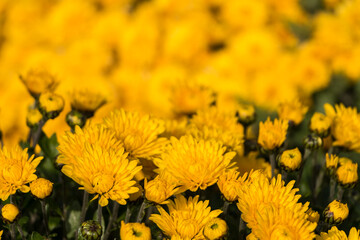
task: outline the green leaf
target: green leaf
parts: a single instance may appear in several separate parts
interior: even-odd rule
[[[44,134],[40,137],[39,144],[45,156],[51,159],[55,159],[59,153],[56,148],[59,144],[57,140],[57,138],[56,134],[54,134],[49,138]]]
[[[45,240],[46,238],[37,232],[32,232],[30,239],[33,240]]]
[[[60,217],[56,217],[50,216],[48,222],[50,232],[51,231],[60,226],[61,219]]]
[[[77,230],[79,226],[79,221],[81,213],[80,208],[80,204],[79,206],[78,202],[73,202],[68,211],[67,222],[66,220],[67,236],[69,238],[73,238],[75,233]]]

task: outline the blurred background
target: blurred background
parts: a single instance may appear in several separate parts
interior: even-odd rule
[[[216,104],[225,111],[234,109],[239,102],[254,104],[260,112],[272,113],[281,102],[298,99],[310,107],[310,112],[323,110],[323,104],[341,102],[347,105],[360,105],[360,31],[360,0],[181,0],[0,0],[0,128],[3,133],[5,145],[13,145],[26,138],[29,130],[26,125],[26,112],[34,100],[18,77],[29,71],[43,69],[55,75],[59,82],[56,92],[64,97],[66,106],[60,117],[47,123],[44,130],[48,135],[70,129],[64,119],[70,108],[69,95],[75,89],[96,91],[105,96],[108,103],[96,113],[95,119],[101,119],[113,109],[121,107],[126,109],[150,114],[167,119],[177,119],[180,113],[194,112],[212,103],[216,95]]]

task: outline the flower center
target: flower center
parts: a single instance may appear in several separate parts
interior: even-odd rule
[[[22,167],[14,160],[9,159],[7,164],[6,165],[3,169],[3,176],[6,181],[11,183],[15,183],[21,180],[22,172]]]
[[[177,231],[183,238],[188,238],[192,239],[199,231],[199,224],[193,219],[180,219],[178,224]]]
[[[111,175],[107,174],[104,174],[100,173],[95,176],[93,180],[93,184],[94,190],[98,193],[102,194],[103,193],[107,193],[112,188],[114,183],[114,179]]]

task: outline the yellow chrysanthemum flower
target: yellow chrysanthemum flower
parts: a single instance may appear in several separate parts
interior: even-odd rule
[[[213,107],[203,110],[199,110],[193,117],[188,132],[192,135],[198,138],[209,140],[210,139],[214,139],[222,143],[226,146],[239,153],[239,155],[243,155],[244,130],[243,126],[239,123],[235,113],[231,114],[231,113],[222,112],[218,107]]]
[[[354,227],[351,228],[348,236],[346,236],[346,234],[344,231],[340,230],[335,226],[334,226],[326,233],[327,232],[322,232],[321,231],[320,236],[316,236],[316,240],[359,240],[360,238],[360,230],[358,230]]]
[[[198,140],[191,136],[183,136],[179,140],[173,137],[170,140],[172,144],[168,146],[167,151],[162,154],[161,158],[155,160],[155,164],[159,167],[161,173],[163,171],[167,172],[180,182],[179,183],[192,191],[196,191],[199,188],[203,190],[212,185],[215,184],[219,177],[230,165],[231,159],[235,156],[236,152],[231,152],[225,153],[226,149],[222,144],[213,140]]]
[[[35,69],[28,71],[26,75],[24,76],[20,76],[21,81],[23,82],[32,96],[37,97],[42,93],[48,91],[54,91],[58,84],[59,83],[54,76],[49,73],[48,71],[39,69]]]
[[[221,239],[226,236],[228,231],[228,227],[225,221],[219,218],[215,218],[210,221],[204,226],[204,235],[207,240],[216,240]]]
[[[281,179],[280,173],[277,178],[273,177],[270,183],[268,179],[265,175],[261,175],[256,178],[254,178],[251,184],[246,184],[242,185],[242,187],[238,189],[238,197],[239,195],[237,206],[242,213],[242,219],[248,223],[248,227],[251,228],[257,226],[258,222],[256,215],[258,210],[263,207],[270,204],[280,209],[281,208],[287,209],[289,211],[304,215],[304,219],[308,208],[308,203],[304,204],[298,202],[301,196],[295,194],[300,190],[296,188],[293,188],[295,181],[290,181],[285,187],[285,183]]]
[[[213,219],[220,215],[222,211],[220,210],[215,210],[211,211],[208,200],[204,201],[198,201],[200,196],[191,197],[188,199],[181,195],[178,195],[174,200],[167,204],[169,210],[169,214],[160,206],[157,207],[160,214],[151,214],[150,220],[154,222],[169,238],[174,236],[181,237],[177,239],[203,239],[205,238],[203,234],[204,226]]]
[[[95,198],[100,197],[99,204],[106,207],[109,198],[116,201],[120,204],[125,205],[129,195],[138,191],[138,188],[133,186],[136,182],[133,179],[134,175],[140,171],[142,167],[137,167],[137,161],[129,161],[127,157],[128,155],[121,146],[120,142],[116,140],[114,133],[101,126],[94,125],[87,127],[83,130],[79,127],[76,128],[74,134],[69,132],[63,137],[58,148],[60,155],[57,162],[64,165],[61,171],[83,187],[79,187],[91,194],[96,194]]]
[[[20,213],[18,207],[13,204],[7,204],[1,208],[2,218],[3,216],[4,221],[12,223],[16,219],[19,214]]]
[[[247,156],[240,156],[242,157],[235,156],[234,160],[232,161],[236,163],[235,167],[237,167],[239,172],[249,172],[252,170],[262,170],[265,175],[269,178],[271,178],[271,166],[269,162],[266,162],[264,158],[258,158],[259,153],[257,152],[251,152],[246,155]]]
[[[177,185],[171,182],[162,175],[158,175],[156,178],[148,182],[146,178],[144,184],[145,195],[146,199],[152,202],[159,204],[164,204],[168,203],[167,199],[178,192],[179,188],[177,188]]]
[[[121,221],[120,236],[121,239],[128,240],[151,240],[151,232],[149,227],[148,227],[143,223],[126,223],[123,221]]]
[[[319,135],[320,136],[327,136],[332,123],[332,119],[329,117],[321,113],[315,112],[310,121],[310,131],[311,131]]]
[[[0,240],[2,239],[3,230],[1,230],[0,233]]]
[[[347,108],[342,104],[335,106],[335,111],[329,104],[325,104],[326,115],[333,119],[332,127],[331,128],[331,132],[335,140],[333,143],[334,146],[341,146],[354,151],[360,152],[360,114],[357,113],[357,109],[349,107]]]
[[[334,200],[327,206],[323,213],[326,222],[328,222],[332,224],[340,224],[343,220],[347,218],[349,214],[349,210],[347,204],[344,204],[336,200]]]
[[[285,140],[288,127],[288,122],[280,119],[275,119],[273,123],[268,116],[268,119],[264,122],[260,122],[259,131],[258,143],[266,150],[270,151],[281,146]]]
[[[279,160],[279,164],[287,171],[294,171],[299,169],[301,165],[302,161],[302,155],[298,148],[294,148],[296,149],[287,150],[282,153]]]
[[[358,168],[358,164],[356,163],[351,163],[353,162],[349,159],[348,161],[341,161],[343,159],[340,159],[340,164],[340,165],[336,171],[336,174],[337,180],[341,185],[346,186],[350,186],[354,184],[358,181],[358,172],[357,174]]]
[[[39,109],[44,116],[51,119],[57,117],[63,109],[64,107],[64,101],[63,97],[55,93],[51,92],[45,92],[40,95],[39,100]]]
[[[239,104],[239,105],[236,112],[236,116],[241,124],[248,125],[255,121],[255,114],[256,116],[255,108],[253,105],[247,104]]]
[[[287,121],[291,121],[296,125],[298,125],[303,119],[308,109],[309,108],[305,106],[298,100],[292,100],[294,101],[289,101],[281,103],[278,107],[277,111],[280,119],[286,120]]]
[[[27,114],[26,118],[26,122],[28,127],[33,128],[37,126],[38,126],[38,124],[43,117],[39,110],[37,109],[35,109],[29,108]]]
[[[30,188],[27,184],[37,179],[37,177],[35,174],[36,168],[42,159],[44,157],[37,157],[36,159],[34,154],[29,158],[27,151],[27,149],[22,150],[20,147],[15,147],[10,150],[5,147],[0,150],[0,197],[3,201],[7,200],[10,195],[15,194],[18,189],[23,192],[29,192]]]
[[[339,158],[338,156],[331,154],[326,154],[326,159],[325,157],[326,163],[326,168],[330,170],[336,170],[338,166]]]
[[[311,222],[317,223],[318,222],[320,218],[320,214],[316,211],[310,208],[306,211],[307,216],[307,220]]]
[[[82,112],[93,113],[107,102],[106,96],[101,93],[94,88],[80,88],[82,89],[77,89],[72,92],[70,96],[71,100],[71,105],[72,109]]]
[[[47,197],[52,193],[53,187],[53,183],[50,181],[46,179],[42,178],[39,178],[34,181],[30,183],[30,190],[32,194],[36,197],[40,199],[43,199]]]
[[[112,112],[110,116],[104,119],[104,123],[107,128],[115,133],[115,137],[120,141],[125,149],[125,151],[129,153],[129,157],[134,158],[145,158],[150,159],[157,155],[161,154],[167,141],[165,138],[157,137],[165,131],[164,122],[158,119],[152,118],[148,115],[141,116],[139,113],[131,112],[127,112],[122,109]]]
[[[294,240],[292,239],[305,240],[314,239],[315,235],[314,231],[318,223],[309,222],[304,216],[302,212],[289,211],[289,209],[276,207],[273,203],[268,205],[265,205],[259,208],[256,213],[256,218],[257,224],[251,229],[253,234],[259,239],[278,240]]]

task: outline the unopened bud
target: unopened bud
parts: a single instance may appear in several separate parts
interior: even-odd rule
[[[96,221],[92,220],[88,220],[88,221],[83,222],[81,226],[78,231],[78,240],[100,240],[102,235],[102,228],[100,224]]]

